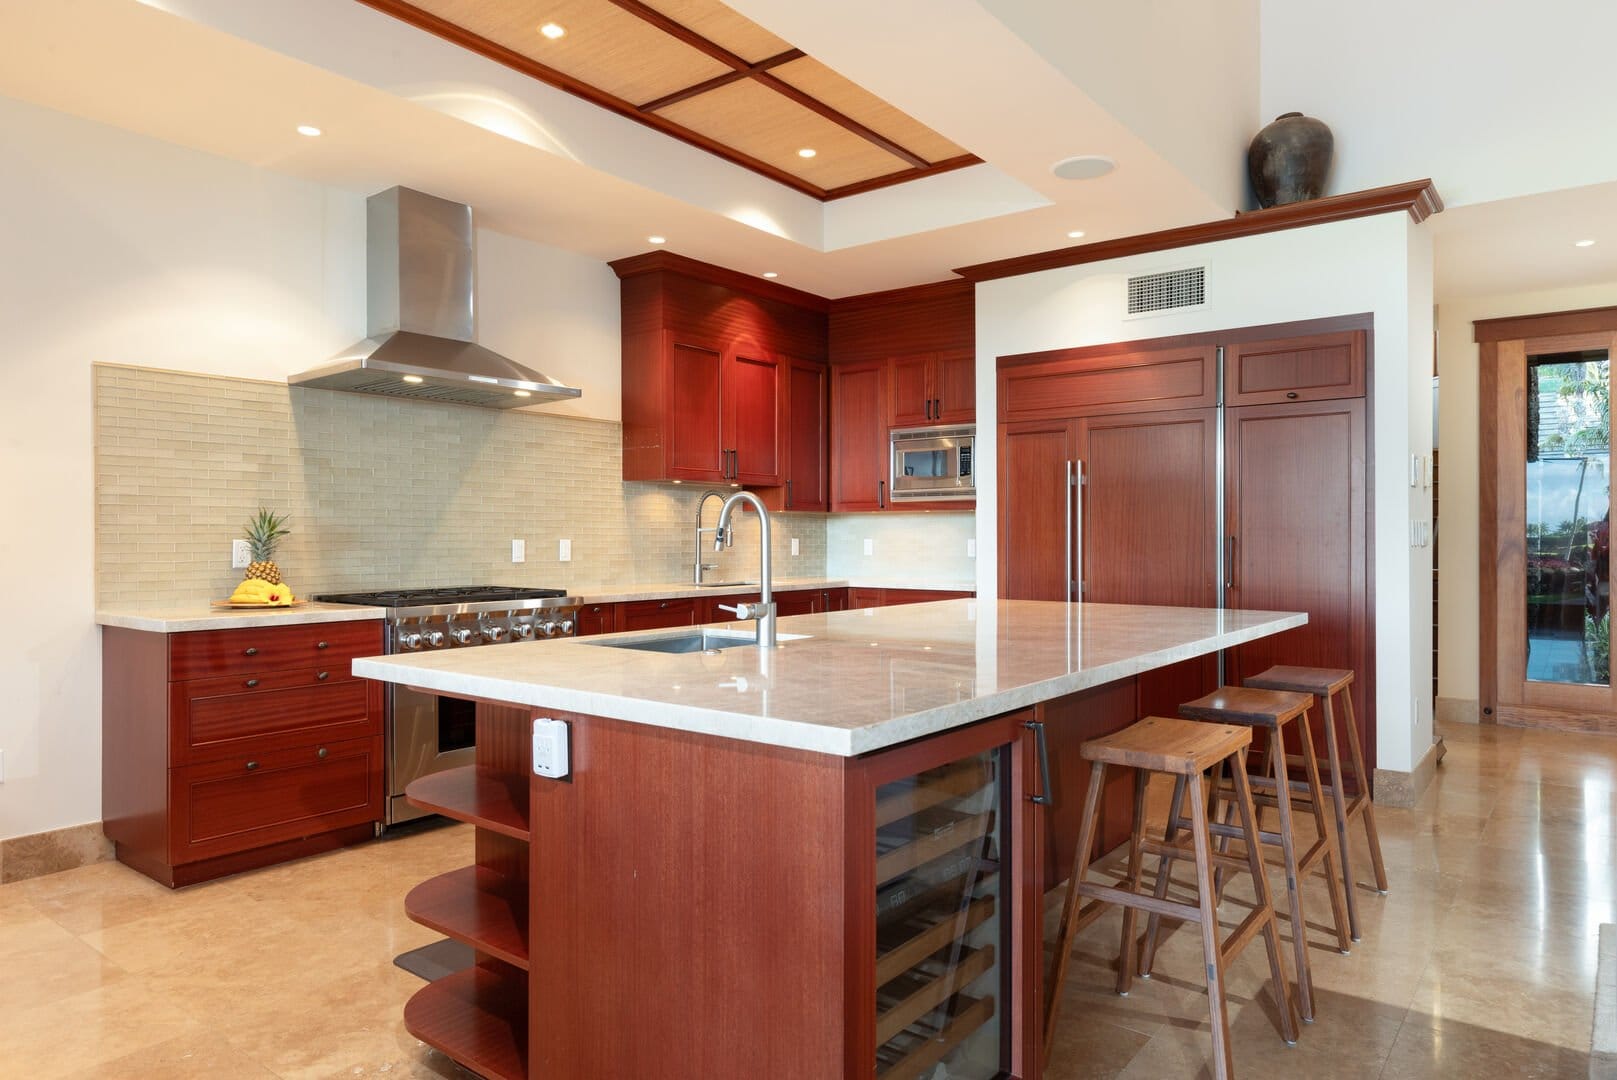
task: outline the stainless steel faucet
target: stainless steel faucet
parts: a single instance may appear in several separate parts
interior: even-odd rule
[[[704,492],[699,502],[696,517],[694,569],[694,584],[699,586],[704,584],[703,575],[705,570],[718,570],[718,563],[704,563],[702,559],[703,546],[702,541],[703,533],[718,531],[714,529],[706,529],[702,527],[702,519],[707,501],[711,498],[725,499],[725,495],[719,491],[709,490]],[[720,547],[716,542],[715,551]]]
[[[768,511],[763,502],[751,492],[737,491],[724,500],[720,510],[714,544],[714,551],[733,539],[733,527],[729,522],[737,503],[745,502],[752,506],[760,518],[760,601],[752,604],[721,605],[721,610],[734,612],[738,620],[756,619],[756,644],[761,648],[772,648],[776,646],[776,614],[772,591],[772,548],[771,523]]]

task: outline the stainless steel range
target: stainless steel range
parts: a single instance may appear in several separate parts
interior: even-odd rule
[[[389,611],[386,621],[386,653],[438,651],[575,636],[579,599],[558,590],[486,586],[398,590],[316,596],[317,601],[386,607]],[[427,815],[407,803],[404,794],[408,784],[424,775],[475,763],[475,707],[471,702],[428,694],[389,683],[385,695],[386,820],[389,825]]]

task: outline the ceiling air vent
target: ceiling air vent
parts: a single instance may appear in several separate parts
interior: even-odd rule
[[[1130,276],[1127,281],[1128,291],[1127,315],[1140,316],[1203,306],[1206,302],[1206,266],[1195,267]]]

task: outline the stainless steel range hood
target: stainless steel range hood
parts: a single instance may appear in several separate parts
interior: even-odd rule
[[[474,234],[471,207],[402,187],[395,187],[371,196],[367,202],[367,283],[369,335],[322,367],[289,377],[290,385],[498,408],[514,408],[580,396],[580,392],[475,343]]]

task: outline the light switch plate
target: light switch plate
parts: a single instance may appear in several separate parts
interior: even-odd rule
[[[511,561],[513,564],[525,562],[525,540],[521,539],[513,538],[511,542]]]
[[[558,560],[561,562],[567,562],[571,561],[572,556],[570,539],[560,539],[558,547]]]
[[[534,719],[532,745],[534,774],[548,778],[559,779],[566,777],[570,771],[569,752],[569,725],[564,721],[543,717]]]
[[[793,537],[790,543],[790,554],[793,556],[799,556],[800,552],[800,543],[799,538]]]
[[[863,541],[863,554],[866,556],[873,556],[874,552],[874,542],[873,538],[865,538]]]
[[[251,545],[246,539],[234,539],[231,550],[232,556],[231,567],[237,569],[244,569],[251,565]]]
[[[967,558],[975,559],[977,556],[977,544],[975,538],[968,538],[966,541],[966,554]]]

